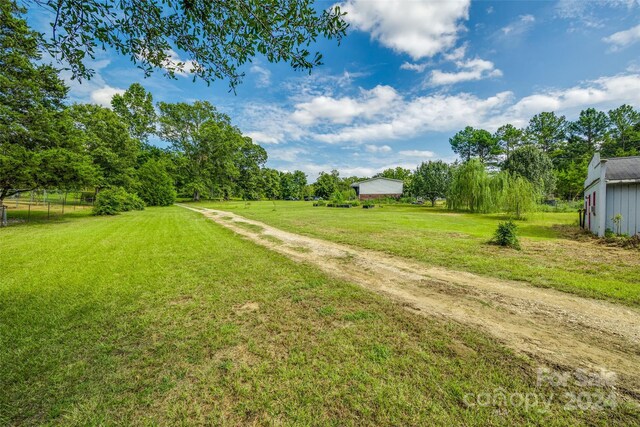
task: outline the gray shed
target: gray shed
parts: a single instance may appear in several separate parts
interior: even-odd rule
[[[620,223],[620,233],[631,236],[640,233],[640,156],[601,159],[599,153],[596,153],[589,164],[588,175],[585,181],[584,204],[586,210],[585,219],[585,227],[598,236],[604,236],[605,230],[609,229],[616,232],[617,226],[612,219],[619,214],[623,217]]]
[[[360,200],[364,200],[389,197],[392,198],[401,198],[403,191],[403,181],[401,180],[379,177],[357,182],[352,184],[351,187],[355,189],[357,195]]]

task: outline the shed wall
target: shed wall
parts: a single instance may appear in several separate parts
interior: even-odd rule
[[[607,196],[606,211],[606,227],[614,232],[617,231],[616,226],[613,222],[613,218],[616,214],[621,213],[622,217],[620,232],[631,236],[640,233],[640,184],[635,184],[611,184],[607,185],[606,198]]]
[[[362,195],[398,195],[402,194],[403,190],[403,182],[384,180],[371,180],[373,181],[364,182],[360,183],[359,188],[360,189],[359,194]]]

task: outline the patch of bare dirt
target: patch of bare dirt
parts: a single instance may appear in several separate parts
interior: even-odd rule
[[[260,307],[258,303],[254,302],[248,302],[244,304],[236,307],[234,307],[234,311],[236,314],[240,314],[257,311]]]
[[[473,326],[494,337],[510,348],[544,363],[569,369],[585,368],[597,371],[603,369],[617,373],[619,380],[618,389],[639,400],[640,393],[640,310],[604,301],[585,298],[551,289],[539,288],[520,282],[484,277],[469,273],[428,266],[409,260],[374,251],[357,248],[287,232],[228,212],[188,208],[200,212],[214,221],[257,243],[297,261],[311,264],[331,275],[389,297],[416,314],[439,317]],[[232,219],[223,221],[219,218],[222,214]],[[265,236],[277,237],[279,244]],[[467,350],[460,348],[456,352],[462,355]],[[254,231],[245,224],[253,224]]]

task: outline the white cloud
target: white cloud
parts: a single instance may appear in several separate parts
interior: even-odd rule
[[[435,155],[435,153],[431,151],[425,150],[403,150],[398,153],[402,156],[414,158],[433,158]]]
[[[640,73],[640,64],[638,64],[634,62],[633,62],[629,64],[629,65],[626,69],[627,72],[634,73]]]
[[[100,59],[87,63],[88,68],[93,69],[95,73],[90,80],[85,79],[81,81],[72,78],[72,73],[68,70],[60,71],[60,75],[70,89],[69,94],[69,100],[72,102],[97,104],[111,109],[111,98],[116,94],[121,94],[125,92],[125,89],[114,87],[108,84],[104,79],[101,72],[112,62],[108,59]]]
[[[585,28],[601,28],[605,26],[604,14],[598,9],[607,8],[623,8],[632,9],[640,4],[640,0],[615,0],[597,1],[575,0],[560,0],[555,7],[555,13],[557,17],[571,21],[569,32],[582,30]]]
[[[244,133],[244,135],[250,137],[254,143],[263,144],[277,144],[281,142],[281,139],[277,136],[265,132],[257,131],[250,131]]]
[[[457,61],[456,64],[460,71],[454,72],[446,72],[439,70],[433,70],[430,77],[428,84],[432,86],[449,85],[466,81],[480,80],[485,78],[502,76],[502,71],[495,68],[493,62],[478,58],[465,61]]]
[[[619,50],[640,41],[640,24],[627,30],[617,32],[607,37],[603,38],[603,41],[611,45],[612,50]]]
[[[299,161],[299,155],[308,153],[308,151],[301,147],[288,147],[286,148],[269,148],[268,155],[269,159],[287,162],[292,163]]]
[[[502,92],[494,96],[483,99],[464,93],[453,95],[438,94],[434,95],[417,97],[410,100],[402,100],[393,108],[387,110],[385,115],[379,120],[361,123],[351,126],[347,126],[334,132],[313,134],[312,138],[322,142],[333,144],[342,143],[361,143],[395,139],[412,136],[429,131],[447,131],[460,128],[468,125],[480,125],[489,114],[494,110],[505,105],[512,97],[512,92]]]
[[[433,56],[438,53],[448,50],[455,45],[459,33],[465,29],[461,23],[469,18],[469,12],[470,0],[427,1],[411,0],[399,1],[377,0],[348,0],[340,6],[347,13],[346,18],[353,28],[370,33],[372,38],[378,41],[383,45],[397,52],[409,54],[414,60]]]
[[[365,145],[365,149],[367,152],[374,153],[388,153],[392,151],[392,149],[390,146],[386,145],[379,146],[375,145],[367,144],[369,145]]]
[[[90,99],[92,103],[98,104],[107,107],[111,108],[111,100],[115,94],[122,94],[126,91],[123,89],[118,89],[107,85],[101,88],[93,90],[90,94]]]
[[[308,101],[311,97],[326,95],[330,96],[335,91],[343,91],[352,87],[354,80],[369,74],[364,72],[352,72],[345,70],[339,75],[324,73],[320,70],[304,77],[291,78],[282,83],[282,87],[289,94],[288,99],[294,102],[300,103]]]
[[[437,94],[406,99],[402,98],[383,115],[368,120],[362,119],[351,125],[326,132],[310,132],[307,138],[331,144],[371,144],[375,142],[414,137],[427,132],[454,132],[468,125],[485,128],[492,131],[506,123],[511,123],[517,126],[524,126],[532,116],[543,111],[553,111],[575,117],[583,108],[594,107],[604,109],[613,108],[622,104],[640,105],[640,74],[624,74],[599,78],[565,89],[551,89],[538,92],[516,100],[511,92],[501,92],[486,98],[481,98],[468,93],[448,94]]]
[[[640,74],[621,74],[621,75],[602,77],[598,79],[587,81],[579,85],[564,89],[551,89],[524,97],[515,103],[506,111],[502,117],[496,117],[497,121],[504,123],[511,123],[517,126],[525,124],[531,116],[543,111],[552,111],[574,116],[581,110],[588,107],[593,107],[603,109],[613,108],[625,103],[637,106],[640,105]]]
[[[181,59],[178,53],[170,49],[167,53],[168,57],[164,60],[163,67],[169,71],[173,71],[177,75],[184,77],[187,77],[203,67],[195,61],[189,60],[185,60]]]
[[[257,65],[253,65],[250,69],[250,72],[256,75],[256,83],[255,81],[256,86],[261,88],[271,86],[271,72],[267,69],[264,68]]]
[[[419,73],[424,71],[428,64],[426,63],[419,63],[421,64],[416,63],[404,62],[400,67],[400,69],[414,71],[419,72]]]
[[[466,53],[467,45],[466,43],[461,46],[443,55],[444,59],[450,61],[458,61],[462,60],[465,57]]]
[[[356,98],[347,97],[335,98],[328,96],[319,96],[314,98],[307,102],[296,104],[295,109],[291,116],[292,120],[297,123],[304,125],[310,125],[319,121],[326,120],[338,124],[345,124],[350,123],[355,117],[372,117],[390,108],[392,104],[400,98],[399,94],[391,86],[377,86],[370,90],[361,90],[360,96]]]
[[[523,34],[528,31],[532,27],[535,22],[535,16],[528,14],[526,15],[521,15],[517,20],[502,28],[501,29],[502,35],[512,37],[514,36]]]

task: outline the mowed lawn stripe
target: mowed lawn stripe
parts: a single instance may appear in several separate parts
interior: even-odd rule
[[[229,424],[377,425],[422,424],[510,425],[516,423],[556,425],[633,423],[638,414],[631,405],[621,404],[615,409],[598,412],[565,411],[558,399],[547,412],[519,407],[467,407],[464,395],[501,390],[510,393],[551,393],[559,390],[535,387],[536,365],[511,354],[495,342],[467,327],[416,316],[399,306],[348,283],[337,281],[242,239],[194,212],[172,206],[129,213],[110,218],[78,218],[68,221],[2,229],[0,251],[3,268],[0,289],[0,424]]]

